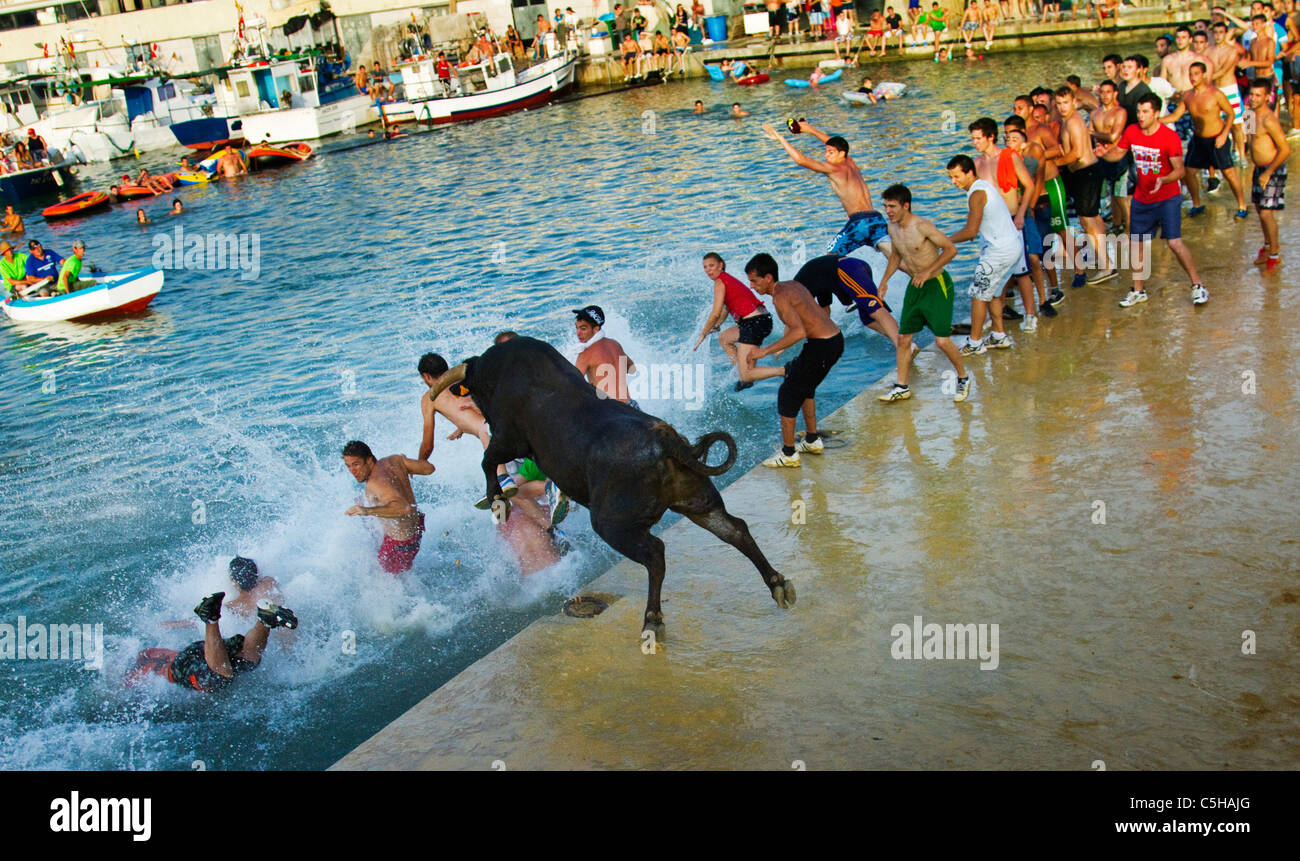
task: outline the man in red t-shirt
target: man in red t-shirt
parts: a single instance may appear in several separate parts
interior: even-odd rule
[[[1149,241],[1158,227],[1172,252],[1192,282],[1191,299],[1197,306],[1208,301],[1208,292],[1201,282],[1190,252],[1181,239],[1181,193],[1179,183],[1185,175],[1181,142],[1176,132],[1160,122],[1161,98],[1153,94],[1145,94],[1137,102],[1137,124],[1128,126],[1114,145],[1098,145],[1095,150],[1097,156],[1111,162],[1120,161],[1129,150],[1133,154],[1137,175],[1137,187],[1133,194],[1130,217],[1130,259],[1133,265],[1133,288],[1119,305],[1129,307],[1147,301],[1143,269],[1149,269]],[[1133,255],[1137,248],[1143,249],[1140,261]]]
[[[437,56],[437,60],[435,66],[436,73],[442,86],[444,95],[450,95],[451,89],[451,80],[452,74],[450,64],[446,58],[445,53],[440,51]]]

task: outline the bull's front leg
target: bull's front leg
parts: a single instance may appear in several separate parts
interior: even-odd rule
[[[497,471],[500,465],[510,460],[493,439],[485,450],[482,462],[486,482],[485,507],[490,507],[494,519],[498,524],[505,523],[509,517],[510,507],[509,498],[501,488],[497,475]]]

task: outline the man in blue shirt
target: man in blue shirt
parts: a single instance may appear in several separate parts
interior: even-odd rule
[[[41,296],[48,296],[53,294],[53,282],[58,278],[63,258],[55,252],[44,250],[40,242],[34,239],[29,242],[29,254],[26,264],[26,284],[34,284],[44,281],[46,282],[37,293]]]

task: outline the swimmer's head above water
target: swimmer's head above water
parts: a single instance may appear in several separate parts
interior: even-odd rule
[[[581,343],[587,343],[605,323],[605,316],[603,311],[599,306],[589,305],[579,309],[571,309],[576,316],[575,326],[578,338]]]
[[[342,452],[345,465],[352,476],[359,482],[367,482],[376,464],[376,460],[371,449],[363,442],[354,440],[347,443]]]
[[[229,574],[231,579],[242,592],[247,592],[256,586],[259,578],[257,564],[251,559],[237,555],[229,562]]]

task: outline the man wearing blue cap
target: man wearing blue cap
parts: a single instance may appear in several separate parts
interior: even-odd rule
[[[603,395],[637,407],[629,397],[626,379],[627,375],[636,373],[636,367],[618,342],[605,336],[601,329],[605,322],[605,315],[599,306],[589,305],[579,309],[571,309],[576,316],[575,326],[578,339],[583,347],[575,362],[576,366]]]

